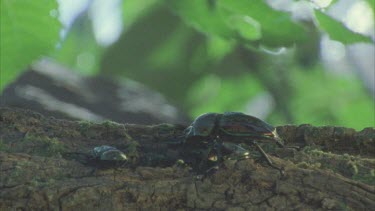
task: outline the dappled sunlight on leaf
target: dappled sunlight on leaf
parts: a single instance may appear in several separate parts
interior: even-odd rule
[[[345,44],[352,44],[358,42],[372,42],[371,38],[349,30],[348,28],[344,26],[344,24],[338,21],[326,14],[320,11],[316,10],[315,13],[318,23],[320,28],[326,32],[327,32],[331,39],[334,40],[339,41]]]

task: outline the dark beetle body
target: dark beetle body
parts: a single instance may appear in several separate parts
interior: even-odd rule
[[[185,131],[186,142],[191,142],[189,141],[201,137],[211,137],[220,136],[221,138],[230,137],[232,140],[238,137],[242,138],[247,137],[255,139],[269,139],[279,141],[280,139],[277,134],[275,128],[267,123],[255,117],[238,112],[225,112],[224,114],[214,113],[207,113],[200,116],[196,118],[193,122]]]
[[[111,146],[103,145],[102,146],[96,147],[92,150],[91,155],[94,158],[92,159],[103,161],[126,161],[127,159],[126,155],[122,152],[116,148]]]
[[[94,166],[98,168],[106,168],[117,167],[125,165],[128,161],[126,155],[121,151],[114,147],[105,145],[104,145],[93,148],[89,153],[77,152],[68,152],[63,154],[64,157],[68,159],[73,159],[78,161],[86,165]]]
[[[209,151],[206,159],[202,161],[208,160],[216,162],[224,159],[224,154],[227,154],[229,159],[233,154],[238,159],[243,159],[248,158],[249,152],[237,144],[245,144],[245,146],[254,145],[267,161],[269,165],[278,170],[283,174],[283,170],[275,166],[261,147],[257,143],[256,141],[271,140],[278,144],[279,146],[284,147],[274,127],[263,121],[255,117],[238,112],[226,112],[222,114],[216,113],[207,113],[197,117],[189,127],[185,129],[185,137],[184,144],[190,146],[199,146],[197,147],[208,146]]]
[[[90,155],[87,163],[95,166],[99,168],[108,168],[124,166],[127,162],[127,158],[125,154],[121,151],[114,147],[105,145],[100,146],[96,147],[91,151],[91,155]]]

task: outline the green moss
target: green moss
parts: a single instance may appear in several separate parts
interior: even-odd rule
[[[338,207],[339,205],[338,209],[339,208],[338,210],[346,211],[350,211],[354,210],[352,209],[346,204],[342,202],[339,202]]]
[[[88,130],[92,127],[93,123],[92,123],[88,121],[80,121],[78,122],[79,126],[79,130],[82,132],[84,132]]]
[[[36,154],[37,155],[50,157],[51,156],[60,156],[65,150],[65,146],[56,138],[50,138],[46,136],[38,136],[27,133],[23,140],[23,144],[25,148],[25,152],[26,151],[32,154]]]
[[[170,131],[174,132],[174,131],[176,127],[174,125],[166,123],[161,123],[163,124],[160,124],[152,126],[154,130],[155,129],[159,131]]]
[[[14,170],[12,171],[11,176],[12,178],[16,178],[20,176],[20,174],[21,176],[23,172],[24,174],[23,168],[20,167],[22,166],[17,166],[19,165],[15,166]]]
[[[297,164],[297,166],[301,168],[310,169],[320,169],[321,167],[321,163],[309,163],[307,162],[303,161]]]
[[[167,137],[176,136],[174,135],[178,134],[176,126],[171,124],[163,123],[164,124],[160,124],[151,126],[151,130],[160,137]],[[185,137],[180,137],[183,138]]]
[[[138,151],[139,143],[135,141],[131,141],[130,143],[126,145],[126,150],[127,154],[138,153]]]
[[[108,128],[117,128],[122,125],[120,124],[119,123],[108,120],[105,121],[100,124]]]
[[[354,180],[358,181],[371,185],[375,185],[375,169],[372,169],[369,173],[365,174],[356,174],[351,178]]]
[[[330,152],[325,152],[321,150],[317,149],[312,149],[304,151],[312,156],[314,156],[318,158],[332,158],[336,156],[336,155]]]
[[[366,183],[367,184],[375,184],[375,176],[374,169],[368,166],[374,166],[375,161],[371,159],[364,159],[359,156],[355,156],[346,154],[340,155],[322,151],[317,149],[309,148],[310,149],[305,149],[301,152],[303,157],[302,159],[299,159],[304,161],[296,165],[302,168],[318,168],[327,170],[331,170],[336,173],[340,174],[348,178]]]
[[[56,180],[52,178],[45,178],[39,177],[35,177],[31,180],[30,181],[30,185],[36,187],[46,187],[50,186],[55,183],[56,183]]]
[[[0,151],[7,152],[9,151],[9,146],[5,143],[3,139],[0,139]]]
[[[126,145],[126,149],[124,151],[127,156],[131,158],[138,158],[139,156],[138,150],[139,144],[139,143],[135,141],[131,141],[130,143]]]
[[[96,135],[96,131],[91,129],[93,128],[92,127],[96,124],[88,121],[79,121],[79,130],[82,135],[86,137],[94,137]]]

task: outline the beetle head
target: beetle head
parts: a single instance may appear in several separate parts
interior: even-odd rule
[[[276,127],[272,132],[268,133],[265,133],[264,135],[267,139],[274,140],[278,146],[279,145],[280,147],[284,147],[284,145],[283,141],[279,136],[276,130]]]
[[[119,150],[115,149],[113,150],[109,150],[102,153],[100,157],[100,160],[119,161],[125,161],[127,160],[127,156]]]
[[[201,115],[195,119],[191,125],[187,128],[185,130],[185,136],[187,139],[191,137],[200,136],[205,137],[209,136],[212,132],[216,124],[216,120],[220,114],[216,113],[206,113],[202,115]]]

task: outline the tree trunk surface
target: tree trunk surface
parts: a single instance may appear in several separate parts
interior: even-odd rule
[[[216,172],[202,177],[197,174],[193,166],[177,162],[190,147],[178,144],[177,140],[182,138],[184,126],[164,124],[151,126],[120,124],[107,121],[100,124],[80,121],[71,121],[48,118],[30,111],[6,108],[0,108],[0,210],[375,210],[375,128],[366,128],[359,132],[349,128],[331,126],[317,127],[309,125],[289,125],[277,127],[278,133],[287,145],[298,145],[302,149],[277,148],[271,143],[262,145],[274,164],[285,169],[285,176],[252,153],[248,160],[225,160]],[[129,165],[103,168],[94,162],[87,162],[87,155],[95,146],[110,145],[122,150],[129,158]]]

